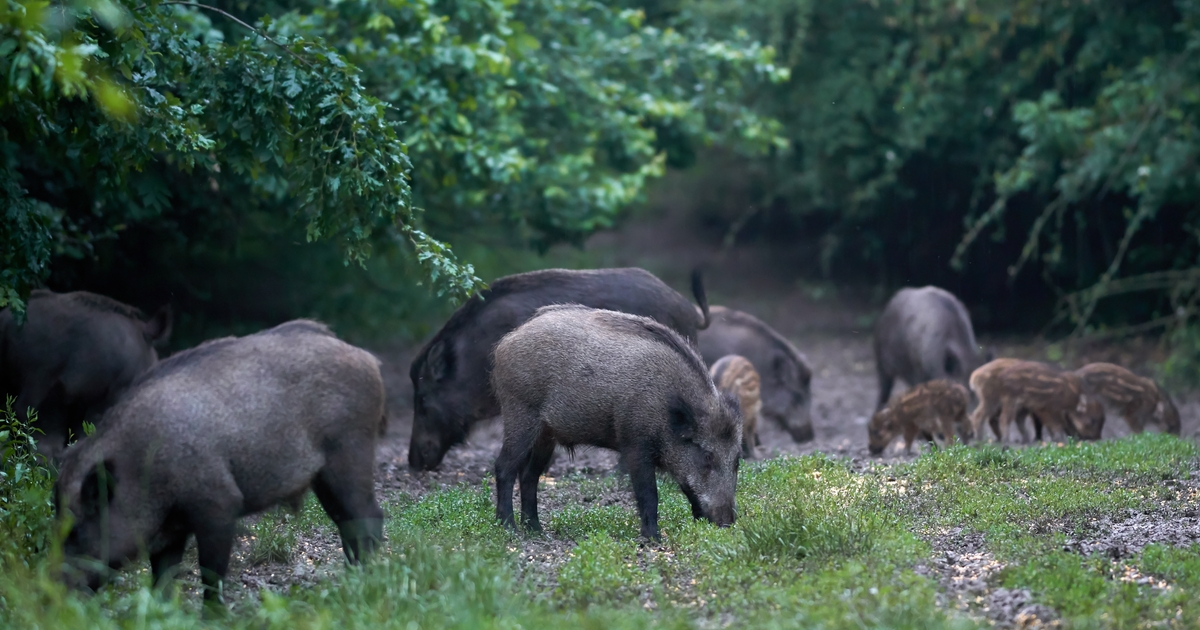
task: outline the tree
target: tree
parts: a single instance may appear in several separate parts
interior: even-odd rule
[[[513,4],[476,0],[445,3],[367,1],[351,3],[303,2],[267,5],[159,2],[42,8],[7,0],[2,43],[5,63],[5,120],[6,190],[10,200],[9,239],[29,245],[4,261],[6,303],[12,303],[46,274],[48,260],[87,255],[138,225],[155,227],[193,245],[256,221],[304,220],[307,240],[331,238],[341,243],[345,260],[361,264],[371,252],[404,250],[443,291],[462,297],[479,284],[470,265],[459,265],[444,244],[427,236],[498,227],[540,247],[561,240],[575,241],[612,220],[662,168],[669,155],[717,140],[759,151],[772,143],[777,125],[739,104],[742,84],[787,76],[771,64],[772,51],[746,39],[736,42],[686,39],[680,32],[644,26],[640,13],[577,0]],[[77,77],[60,70],[78,66]]]
[[[1021,2],[926,0],[812,2],[808,0],[771,0],[750,6],[722,0],[667,6],[660,19],[689,21],[720,37],[741,28],[776,49],[793,76],[789,83],[759,86],[753,95],[764,113],[785,122],[789,150],[752,164],[763,183],[759,205],[775,204],[824,233],[822,259],[827,269],[877,270],[885,284],[936,282],[960,290],[988,316],[1008,322],[1029,312],[1044,324],[1051,306],[1078,333],[1093,325],[1135,331],[1175,324],[1196,314],[1197,239],[1191,232],[1171,227],[1198,225],[1194,176],[1197,61],[1197,3],[1192,0],[1158,3],[1030,0]]]
[[[290,37],[285,43],[263,36],[226,43],[195,13],[173,2],[131,7],[100,2],[76,8],[6,0],[0,35],[5,90],[0,107],[5,122],[3,137],[4,242],[14,244],[4,262],[0,304],[20,308],[24,293],[43,276],[51,253],[79,254],[96,239],[114,236],[126,223],[162,215],[172,186],[193,187],[207,179],[216,190],[220,180],[235,178],[241,193],[263,199],[288,199],[287,210],[306,219],[308,239],[337,238],[348,260],[360,262],[368,255],[373,232],[395,228],[408,239],[430,278],[451,293],[462,295],[479,285],[469,266],[459,266],[447,248],[416,227],[407,178],[410,164],[396,124],[385,117],[386,105],[366,93],[354,69],[322,43]]]

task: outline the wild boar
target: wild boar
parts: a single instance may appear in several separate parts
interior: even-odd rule
[[[499,339],[528,320],[539,307],[555,304],[574,303],[650,317],[675,330],[694,343],[698,330],[708,327],[709,318],[707,301],[699,271],[692,274],[692,288],[700,308],[699,314],[689,301],[649,272],[637,268],[578,270],[553,269],[530,272],[500,278],[460,307],[417,355],[410,367],[414,408],[409,453],[409,465],[418,471],[436,468],[450,448],[465,440],[473,424],[499,414],[499,405],[489,386],[492,351]]]
[[[804,356],[784,337],[754,316],[744,312],[719,306],[711,306],[712,325],[699,334],[699,348],[706,362],[711,365],[723,356],[734,354],[747,358],[758,372],[761,380],[762,414],[784,427],[796,442],[805,442],[813,439],[814,434],[810,415],[812,369]]]
[[[55,491],[74,519],[64,550],[68,579],[82,578],[93,590],[104,582],[104,566],[118,568],[144,550],[149,553],[154,578],[162,581],[180,561],[189,535],[195,535],[206,600],[219,601],[239,518],[284,502],[295,503],[310,487],[339,530],[346,555],[353,563],[371,552],[381,539],[383,514],[375,498],[373,479],[375,445],[383,426],[385,393],[378,360],[367,352],[340,341],[323,324],[299,319],[250,336],[213,340],[167,358],[142,376],[107,413],[95,433],[67,449]]]
[[[886,406],[897,376],[912,386],[931,380],[948,379],[965,383],[973,370],[991,359],[990,352],[985,355],[977,344],[967,310],[957,298],[945,290],[931,286],[919,288],[904,288],[897,292],[886,306],[875,327],[874,347],[880,388],[877,409]]]
[[[575,305],[560,305],[541,308],[533,318],[503,338],[496,348],[492,380],[504,421],[503,444],[495,465],[498,520],[514,529],[512,487],[519,474],[523,520],[528,528],[538,532],[537,484],[558,443],[570,450],[580,444],[618,450],[622,465],[630,476],[644,538],[659,538],[656,470],[662,468],[672,475],[691,504],[693,516],[727,527],[735,521],[735,493],[741,443],[742,422],[736,398],[719,393],[696,350],[681,335],[649,318]]]
[[[37,290],[32,292],[27,304],[27,320],[19,326],[9,308],[0,313],[0,395],[16,395],[15,412],[24,420],[30,407],[37,410],[38,451],[52,459],[58,459],[70,436],[81,437],[84,420],[95,422],[137,376],[153,365],[158,359],[155,347],[166,344],[172,328],[171,309],[166,305],[147,321],[140,310],[100,295],[81,291],[66,293]]]
[[[710,368],[710,375],[719,391],[734,396],[739,402],[739,407],[743,419],[742,448],[743,458],[754,459],[754,447],[759,445],[757,430],[758,419],[761,413],[760,376],[751,363],[745,358],[738,355],[728,355],[716,361]]]
[[[1001,442],[1008,440],[1009,429],[1015,422],[1024,441],[1029,441],[1022,420],[1027,415],[1033,418],[1039,440],[1042,425],[1054,436],[1070,435],[1091,440],[1099,439],[1105,419],[1102,406],[1084,393],[1081,379],[1073,373],[1060,371],[1045,364],[1015,359],[997,359],[977,369],[970,377],[970,387],[979,399],[979,404],[971,416],[972,431],[976,437],[983,438],[982,425],[988,422]]]
[[[913,440],[920,433],[933,439],[940,433],[945,443],[952,443],[960,433],[964,433],[967,425],[967,410],[969,398],[966,388],[955,382],[944,380],[934,380],[917,385],[874,414],[868,426],[869,450],[874,455],[881,454],[897,434],[903,434],[905,442],[905,452],[910,453]]]
[[[1084,391],[1090,396],[1097,398],[1111,410],[1121,414],[1133,432],[1138,433],[1143,432],[1146,425],[1156,426],[1166,432],[1179,435],[1181,427],[1180,416],[1177,408],[1169,395],[1151,379],[1140,377],[1120,366],[1109,363],[1091,363],[1074,372],[1082,379]]]

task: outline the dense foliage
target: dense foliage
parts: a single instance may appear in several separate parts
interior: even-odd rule
[[[721,0],[341,1],[88,2],[59,5],[5,0],[2,32],[4,243],[0,303],[8,303],[42,281],[54,288],[91,287],[146,305],[167,295],[184,310],[254,327],[285,316],[371,314],[373,329],[408,321],[433,303],[411,287],[429,278],[457,296],[477,285],[474,268],[457,264],[443,240],[473,254],[581,240],[613,222],[666,167],[700,166],[687,206],[718,217],[735,231],[748,223],[811,249],[813,267],[831,276],[894,285],[933,282],[956,290],[975,306],[982,326],[1054,321],[1062,332],[1115,334],[1179,328],[1196,317],[1200,218],[1195,213],[1197,2],[925,0],[769,0],[748,5]],[[774,229],[783,216],[793,231]]]
[[[19,419],[13,409],[14,399],[6,396],[0,405],[0,530],[5,534],[0,540],[0,564],[9,567],[17,564],[27,568],[38,559],[38,555],[52,546],[54,509],[51,489],[53,484],[54,475],[36,449],[37,430],[29,428],[36,419],[36,413],[29,422]]]
[[[328,248],[299,254],[290,245],[297,240],[335,239],[346,262],[363,263],[371,253],[385,253],[408,287],[422,275],[458,297],[478,286],[472,267],[459,265],[447,247],[426,233],[452,235],[471,229],[496,230],[537,245],[574,240],[610,222],[673,157],[717,140],[753,151],[770,145],[776,127],[739,102],[745,84],[787,77],[771,64],[772,51],[747,39],[723,41],[684,37],[677,31],[644,26],[641,13],[578,0],[535,2],[300,2],[279,4],[163,2],[116,4],[105,1],[64,6],[6,0],[0,50],[3,56],[5,243],[2,305],[18,301],[55,264],[53,285],[110,289],[115,281],[148,287],[139,297],[184,291],[203,302],[222,289],[208,280],[244,268],[307,257],[333,262]],[[362,278],[341,273],[322,286],[327,295]],[[307,284],[292,264],[281,271],[283,285]],[[311,294],[281,310],[310,310]]]
[[[5,52],[3,110],[5,241],[17,245],[6,253],[2,305],[15,303],[43,274],[51,252],[81,257],[91,241],[116,234],[128,223],[164,216],[176,197],[186,194],[201,203],[219,203],[218,196],[232,193],[250,202],[287,199],[286,211],[304,216],[308,240],[334,236],[343,242],[348,260],[360,261],[368,255],[372,232],[392,225],[413,244],[429,275],[454,292],[471,291],[477,282],[469,267],[459,267],[445,248],[416,228],[407,177],[410,165],[396,124],[385,117],[386,105],[365,92],[355,70],[334,51],[319,42],[290,37],[287,44],[248,37],[227,45],[200,15],[173,2],[127,8],[103,2],[78,8],[6,1],[0,51]]]
[[[718,34],[741,28],[776,47],[793,80],[751,95],[762,111],[785,121],[789,147],[774,159],[741,165],[742,184],[733,193],[749,199],[716,198],[740,211],[748,202],[792,214],[805,229],[822,232],[818,259],[826,273],[863,276],[889,284],[937,282],[962,291],[970,301],[991,306],[996,319],[1032,313],[1040,326],[1055,299],[1067,331],[1091,324],[1139,324],[1142,331],[1196,317],[1197,237],[1196,123],[1200,4],[1190,0],[1155,3],[1078,0],[968,1],[948,0],[844,1],[774,0],[752,4],[710,0],[662,6],[652,15],[703,23]],[[1097,299],[1136,291],[1134,299],[1116,299],[1097,321]]]

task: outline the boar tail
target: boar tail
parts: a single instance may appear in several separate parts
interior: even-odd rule
[[[692,270],[691,278],[692,290],[700,309],[701,315],[701,321],[697,328],[701,330],[707,329],[711,322],[707,297],[704,286],[701,268],[698,266]]]

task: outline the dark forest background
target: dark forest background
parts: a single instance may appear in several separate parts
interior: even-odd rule
[[[1197,381],[1200,232],[1197,118],[1200,102],[1200,1],[1038,0],[795,0],[664,2],[359,0],[338,2],[84,2],[50,4],[3,0],[0,16],[0,204],[0,306],[20,307],[30,288],[91,289],[148,309],[170,300],[180,317],[175,345],[255,329],[297,316],[326,318],[351,337],[420,340],[467,293],[514,266],[533,267],[549,247],[582,245],[589,235],[633,219],[668,169],[687,181],[671,200],[707,238],[802,250],[795,276],[889,288],[932,283],[960,294],[982,330],[1096,338],[1159,334],[1174,349],[1170,370]]]

